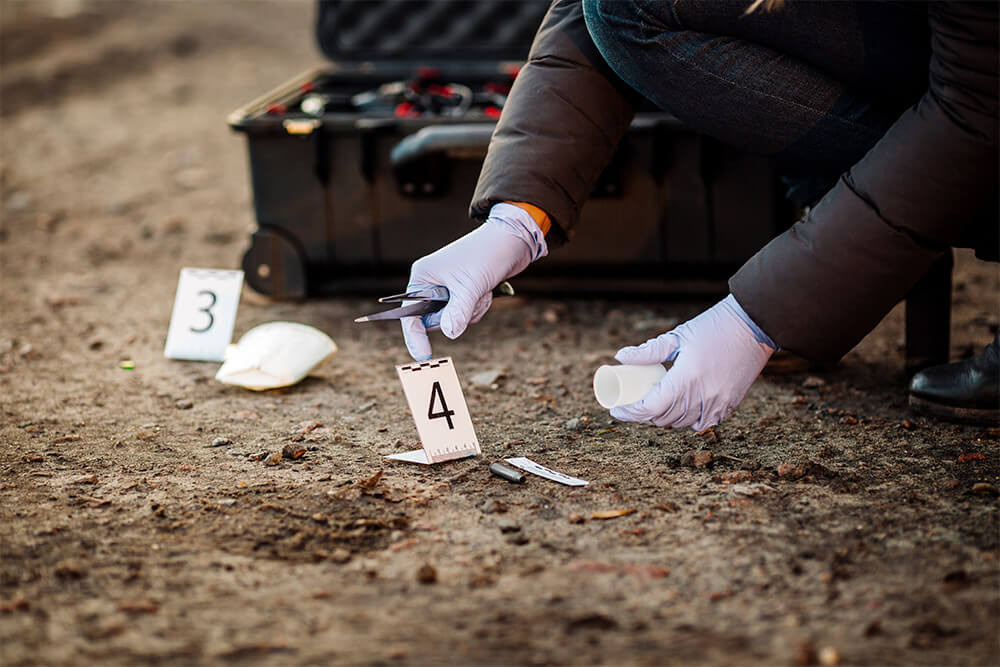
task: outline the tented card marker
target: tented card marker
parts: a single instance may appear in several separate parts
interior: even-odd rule
[[[180,275],[164,350],[164,357],[175,359],[201,361],[224,361],[225,351],[231,341],[237,313],[244,274],[238,270],[226,270],[183,268]]]
[[[453,361],[449,357],[421,362],[416,362],[397,366],[396,370],[400,380],[421,441],[422,449],[401,454],[388,455],[390,459],[427,464],[480,454],[480,446],[475,433]]]
[[[589,484],[589,482],[552,470],[533,461],[525,457],[505,458],[505,462],[522,470],[565,485],[572,486],[583,486]]]

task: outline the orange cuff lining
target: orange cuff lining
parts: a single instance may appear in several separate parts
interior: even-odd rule
[[[532,218],[546,236],[551,228],[551,222],[547,214],[541,209],[529,203],[521,202],[508,201],[504,203],[515,205],[526,211]]]

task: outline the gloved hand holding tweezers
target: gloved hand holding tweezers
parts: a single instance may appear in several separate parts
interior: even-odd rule
[[[412,357],[419,361],[430,359],[432,354],[427,332],[439,328],[448,338],[455,339],[472,323],[478,322],[491,306],[494,288],[508,278],[521,272],[533,261],[548,254],[542,231],[528,213],[521,208],[510,204],[501,203],[493,206],[487,220],[479,227],[448,245],[416,261],[411,269],[407,293],[444,287],[448,302],[440,311],[431,301],[420,305],[427,309],[401,319],[404,341]],[[404,308],[412,305],[404,301]]]

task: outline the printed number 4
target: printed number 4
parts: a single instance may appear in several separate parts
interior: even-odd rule
[[[202,290],[198,292],[198,296],[207,295],[211,300],[207,306],[198,309],[199,312],[204,312],[208,317],[208,324],[202,328],[189,327],[192,332],[197,333],[205,333],[214,325],[214,315],[210,312],[212,307],[216,304],[217,298],[216,294],[209,290]]]
[[[455,414],[455,410],[449,410],[447,405],[439,382],[435,381],[432,386],[431,397],[428,412],[428,419],[445,418],[447,421],[449,429],[455,428],[451,417]],[[436,397],[440,403],[441,411],[434,412],[435,401]]]

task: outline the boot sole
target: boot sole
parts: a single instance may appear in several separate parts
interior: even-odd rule
[[[909,400],[910,407],[922,413],[931,415],[948,421],[985,426],[995,426],[1000,425],[1000,410],[992,409],[964,408],[944,405],[910,395]]]

